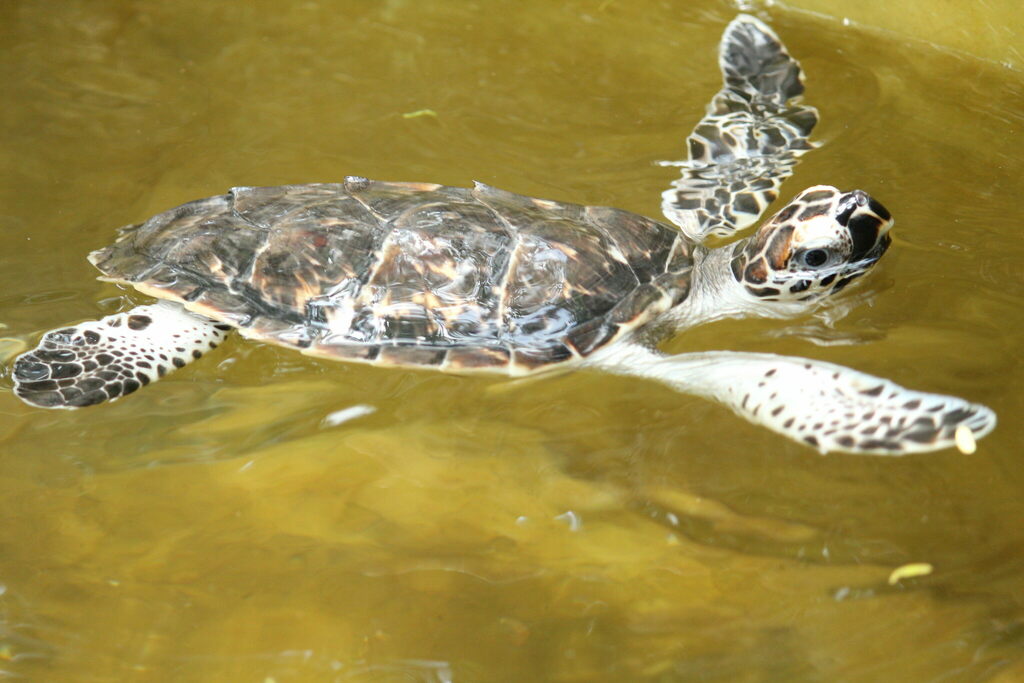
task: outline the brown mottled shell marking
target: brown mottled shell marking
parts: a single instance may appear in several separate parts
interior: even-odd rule
[[[228,194],[188,203],[123,230],[116,243],[89,256],[107,280],[130,284],[145,294],[181,302],[190,310],[237,327],[244,336],[298,349],[313,356],[399,366],[433,366],[456,372],[489,371],[520,375],[587,355],[681,302],[688,295],[692,264],[690,244],[672,227],[625,211],[534,199],[479,184],[472,189],[349,178],[345,183],[233,189]]]

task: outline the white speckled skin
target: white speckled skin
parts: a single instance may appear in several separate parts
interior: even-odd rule
[[[230,327],[190,313],[170,302],[158,302],[92,321],[88,321],[49,332],[41,340],[37,348],[19,356],[12,372],[16,395],[27,403],[43,408],[77,408],[117,399],[197,359],[222,342]]]
[[[587,363],[596,369],[654,380],[685,393],[698,395],[723,404],[742,417],[825,453],[833,451],[880,455],[903,455],[958,446],[957,433],[967,429],[977,440],[990,433],[996,424],[996,416],[989,408],[954,397],[908,390],[890,381],[827,362],[769,354],[722,351],[665,356],[640,345],[625,343],[597,352]]]

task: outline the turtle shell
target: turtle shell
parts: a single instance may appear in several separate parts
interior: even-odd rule
[[[410,366],[431,366],[455,372],[485,370],[520,375],[584,357],[667,310],[687,297],[692,266],[691,245],[676,229],[625,211],[528,198],[479,184],[472,189],[426,184],[379,182],[350,176],[344,183],[234,188],[226,194],[188,203],[123,229],[115,244],[89,255],[106,280],[129,284],[145,294],[182,303],[190,310],[237,327],[243,335],[326,358]]]

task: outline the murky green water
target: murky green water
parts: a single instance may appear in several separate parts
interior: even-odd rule
[[[31,411],[12,396],[5,376],[0,403],[0,673],[36,681],[690,681],[1012,681],[1024,678],[1024,469],[1020,465],[1023,298],[1020,197],[1024,196],[1024,78],[991,65],[777,11],[773,22],[810,76],[808,100],[821,109],[823,149],[805,157],[785,195],[819,182],[868,189],[897,216],[896,243],[876,272],[823,315],[786,323],[730,320],[675,339],[670,349],[729,348],[814,356],[894,379],[910,387],[966,396],[996,408],[1002,423],[972,457],[950,452],[899,459],[817,455],[713,406],[651,384],[582,373],[519,384],[326,363],[235,339],[210,357],[121,403],[79,412]],[[719,85],[713,49],[733,10],[720,3],[618,2],[117,2],[72,0],[0,4],[0,81],[3,87],[0,203],[0,350],[8,359],[45,329],[126,306],[131,294],[96,281],[83,255],[109,241],[115,227],[231,186],[339,180],[345,174],[465,185],[475,179],[529,195],[618,206],[657,217],[660,192],[675,173],[651,162],[681,156],[684,138]],[[931,562],[933,574],[888,586],[889,571],[908,562]],[[355,405],[370,413],[338,425],[328,416]]]

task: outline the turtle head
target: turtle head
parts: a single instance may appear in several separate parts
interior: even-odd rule
[[[890,212],[861,190],[843,193],[831,186],[815,186],[805,190],[767,222],[749,240],[737,244],[734,248],[731,265],[733,275],[749,293],[761,300],[787,302],[805,302],[818,299],[841,290],[853,280],[868,271],[885,252],[892,240],[887,234],[893,223]]]

